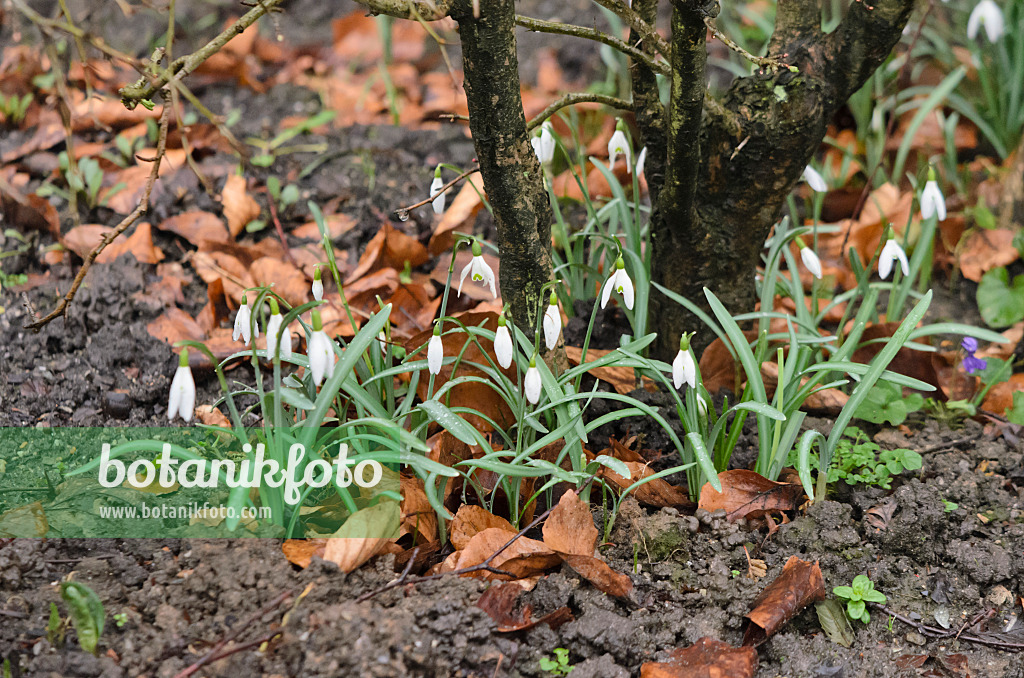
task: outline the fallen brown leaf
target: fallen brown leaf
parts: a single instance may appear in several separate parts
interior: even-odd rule
[[[758,653],[753,647],[735,647],[720,641],[705,637],[690,647],[673,650],[667,662],[649,662],[641,665],[641,678],[754,678],[758,665]]]
[[[563,624],[574,619],[568,607],[561,607],[537,620],[532,620],[532,607],[528,605],[517,606],[517,600],[524,590],[516,582],[500,582],[492,585],[482,595],[475,605],[487,613],[497,624],[497,631],[502,632],[523,631],[542,623],[549,625],[552,629],[556,629]]]
[[[823,600],[826,596],[823,578],[818,562],[812,563],[802,560],[796,556],[791,556],[784,566],[782,572],[753,602],[753,610],[745,616],[749,621],[744,637],[743,646],[756,647],[765,641],[805,607],[816,601]]]
[[[221,219],[212,213],[197,210],[186,212],[170,217],[159,224],[158,229],[174,233],[203,250],[203,242],[215,242],[219,243],[228,242],[230,238],[227,228]]]
[[[317,538],[313,539],[287,539],[282,546],[282,550],[288,561],[304,569],[309,566],[314,556],[323,557],[326,547],[327,539],[323,538]]]
[[[524,537],[519,537],[510,546],[495,557],[489,565],[493,568],[507,572],[514,578],[519,579],[539,574],[558,565],[562,559],[542,542]],[[488,528],[479,532],[472,537],[458,559],[457,569],[463,569],[482,564],[513,538],[515,534],[500,528]],[[481,569],[465,576],[469,576],[502,579],[507,577]]]
[[[465,549],[472,537],[485,529],[498,528],[515,535],[516,531],[507,519],[494,515],[477,505],[463,504],[458,510],[450,527],[450,539],[453,546],[458,550]]]
[[[563,493],[558,504],[545,521],[542,530],[544,543],[554,551],[565,554],[592,556],[598,542],[599,534],[595,526],[589,505],[577,496],[575,492],[570,490]]]
[[[335,534],[327,540],[324,556],[324,560],[337,564],[340,569],[347,573],[352,572],[383,549],[397,537],[400,524],[400,510],[398,504],[392,501],[382,501],[371,507],[362,509],[352,514]]]
[[[801,484],[783,483],[772,481],[752,471],[743,468],[721,472],[718,476],[723,492],[716,491],[709,482],[704,485],[700,493],[699,507],[710,512],[720,509],[726,510],[728,520],[735,521],[745,517],[757,517],[773,511],[789,511],[797,508],[804,493]]]
[[[247,193],[245,177],[235,174],[228,176],[222,191],[221,198],[223,206],[223,213],[228,225],[228,229],[232,237],[237,237],[247,224],[261,214],[260,205]]]

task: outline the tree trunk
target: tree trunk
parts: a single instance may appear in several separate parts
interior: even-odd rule
[[[510,316],[519,328],[532,335],[537,324],[542,285],[552,279],[552,266],[550,254],[552,213],[544,187],[542,169],[530,143],[521,97],[514,25],[515,10],[513,0],[480,0],[480,18],[474,18],[470,0],[457,0],[450,13],[459,24],[471,131],[487,196],[494,210],[501,256],[500,279],[503,299],[510,304]]]

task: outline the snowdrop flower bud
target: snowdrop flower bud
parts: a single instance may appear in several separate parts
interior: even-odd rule
[[[994,43],[1004,34],[1004,18],[1000,7],[992,0],[981,0],[970,14],[967,29],[967,35],[969,39],[975,39],[981,26],[984,26],[989,42]]]
[[[461,297],[461,290],[467,274],[472,273],[471,277],[474,282],[479,282],[489,287],[490,291],[495,298],[497,298],[495,283],[495,275],[491,267],[487,264],[482,255],[482,249],[478,241],[474,240],[471,249],[473,257],[470,263],[465,266],[462,271],[457,295]]]
[[[697,407],[700,415],[706,417],[707,415],[707,403],[702,394],[698,394],[697,401]]]
[[[878,261],[878,271],[880,276],[883,280],[888,278],[893,266],[893,262],[898,260],[904,275],[909,275],[909,265],[907,257],[904,251],[894,239],[889,239],[883,248]]]
[[[639,153],[637,157],[636,166],[636,174],[638,177],[644,173],[645,161],[646,160],[647,148],[648,147],[644,146]]]
[[[167,416],[169,420],[173,420],[176,415],[180,415],[184,421],[189,422],[193,415],[196,396],[195,383],[189,365],[187,348],[183,348],[179,357],[179,365],[172,380],[169,396]]]
[[[336,357],[333,342],[323,330],[321,317],[319,311],[312,310],[312,323],[313,331],[308,342],[308,358],[314,384],[319,387],[325,377],[329,378],[333,376]]]
[[[543,329],[545,337],[545,344],[548,350],[553,350],[558,342],[562,326],[562,322],[556,293],[552,291],[549,298],[549,305],[543,317]]]
[[[818,279],[822,279],[822,270],[820,260],[816,253],[809,248],[801,238],[797,237],[796,242],[800,250],[800,256],[806,268]]]
[[[809,164],[804,170],[802,176],[803,180],[810,186],[813,191],[818,192],[828,192],[828,187],[826,182],[822,175]]]
[[[920,199],[920,210],[922,218],[929,219],[933,216],[937,215],[938,221],[946,220],[946,207],[944,197],[936,181],[934,169],[929,168],[929,177],[921,194]]]
[[[441,325],[439,321],[434,327],[433,334],[429,341],[427,354],[428,370],[431,374],[436,375],[440,372],[444,356],[443,353],[443,343],[441,337]]]
[[[622,295],[624,303],[628,309],[632,310],[634,303],[634,290],[632,282],[628,275],[624,269],[624,261],[621,256],[616,259],[615,269],[611,276],[607,279],[603,287],[601,302],[601,309],[605,308],[613,290]]]
[[[542,381],[536,363],[536,354],[530,360],[529,367],[524,378],[524,392],[527,399],[531,404],[536,405],[539,401],[542,388]]]
[[[624,131],[625,127],[624,123],[621,119],[617,122],[615,131],[608,143],[609,167],[614,167],[618,153],[622,153],[625,155],[628,172],[632,170],[631,155],[629,144]]]
[[[494,346],[495,356],[499,365],[504,369],[508,369],[511,365],[514,353],[513,343],[504,313],[501,313],[498,319],[498,327],[495,333]]]
[[[320,301],[323,299],[323,294],[324,290],[323,285],[320,266],[318,264],[314,269],[314,277],[312,285],[312,293],[315,300]]]
[[[539,161],[546,170],[550,169],[554,154],[556,143],[551,122],[545,121],[541,126],[540,132],[530,140]]]
[[[248,346],[252,338],[252,330],[255,329],[255,335],[258,339],[259,333],[258,324],[253,325],[252,322],[251,310],[247,302],[247,296],[243,294],[241,305],[236,314],[232,336],[232,341],[238,341],[241,337],[244,341],[244,345]]]
[[[440,215],[444,212],[446,199],[445,193],[441,190],[444,185],[444,181],[441,177],[441,167],[437,166],[435,170],[434,178],[431,184],[429,194],[432,199],[432,204],[433,210],[436,215]]]
[[[690,388],[695,388],[696,384],[696,369],[695,362],[690,347],[690,337],[694,335],[685,333],[681,336],[680,345],[680,349],[673,362],[672,368],[673,382],[676,389],[681,388],[684,383],[688,384]]]
[[[291,357],[292,349],[292,338],[290,330],[287,326],[282,326],[282,318],[277,300],[271,296],[270,302],[271,316],[267,325],[267,355],[272,358],[278,355],[281,359],[286,360]],[[279,354],[274,350],[279,333],[281,337],[280,341]]]

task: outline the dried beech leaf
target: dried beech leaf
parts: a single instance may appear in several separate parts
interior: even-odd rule
[[[386,544],[398,537],[401,516],[400,507],[396,502],[385,500],[371,507],[360,510],[351,515],[337,532],[328,539],[324,555],[324,560],[335,563],[346,573],[352,572],[383,549]]]
[[[465,549],[472,537],[483,530],[491,528],[498,528],[513,534],[517,532],[507,519],[494,515],[477,505],[463,504],[458,510],[450,527],[450,539],[453,546],[458,550]],[[456,440],[452,436],[450,440]]]
[[[282,550],[288,561],[305,569],[309,566],[314,556],[323,558],[326,546],[327,539],[321,538],[313,539],[287,539],[282,546]]]
[[[215,215],[209,212],[194,210],[175,215],[166,219],[157,226],[158,229],[174,233],[202,249],[204,242],[223,243],[230,241],[229,232],[221,219]]]
[[[403,498],[401,503],[402,519],[400,535],[413,534],[415,543],[431,542],[437,539],[438,526],[436,513],[427,499],[422,479],[402,476],[400,480],[401,493]]]
[[[260,215],[261,209],[258,203],[248,193],[246,189],[246,180],[241,175],[231,174],[226,181],[221,196],[223,207],[223,213],[228,225],[228,229],[232,237],[237,237],[248,223]]]
[[[565,554],[592,556],[598,543],[599,535],[588,504],[579,498],[574,491],[566,491],[562,496],[558,504],[545,521],[542,530],[544,543],[554,551]]]
[[[600,590],[609,595],[625,599],[633,589],[632,580],[626,575],[615,571],[606,563],[598,558],[593,556],[558,553],[567,565],[590,582]]]
[[[38,501],[11,509],[0,515],[0,537],[36,538],[45,536],[50,528],[42,503]]]
[[[711,512],[723,508],[727,513],[728,520],[735,521],[745,517],[757,517],[773,511],[789,511],[797,508],[804,493],[800,484],[774,482],[752,471],[744,469],[724,471],[718,475],[723,492],[718,492],[707,482],[701,490],[699,507]]]
[[[744,636],[743,646],[758,646],[766,640],[809,604],[824,599],[826,595],[822,574],[818,562],[812,563],[802,560],[796,556],[791,556],[784,566],[782,572],[753,602],[753,610],[745,616],[749,621]]]
[[[524,578],[539,574],[560,564],[561,558],[542,542],[524,537],[519,537],[510,546],[495,557],[490,563],[490,567],[507,572],[515,578]],[[457,570],[482,564],[513,538],[515,534],[500,528],[488,528],[473,536],[459,557]],[[481,570],[466,575],[490,578],[507,578],[503,575]]]
[[[532,608],[528,605],[518,607],[516,604],[519,597],[523,592],[523,588],[516,582],[501,582],[493,585],[482,594],[476,605],[487,613],[497,623],[497,632],[512,632],[526,630],[542,623],[548,624],[552,629],[556,629],[563,624],[574,619],[568,607],[561,607],[537,620],[532,620]]]
[[[641,678],[754,678],[758,665],[758,653],[753,647],[735,647],[720,641],[705,637],[690,647],[673,650],[667,662],[648,662],[641,666]]]

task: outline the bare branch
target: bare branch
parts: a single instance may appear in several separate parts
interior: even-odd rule
[[[768,56],[762,57],[757,56],[749,52],[720,31],[710,16],[704,16],[704,22],[709,31],[725,45],[761,69],[774,70],[781,68],[786,68],[795,69],[777,58]]]
[[[69,23],[48,18],[39,14],[25,4],[24,0],[13,0],[15,7],[32,23],[45,30],[58,30],[69,34],[78,39],[83,40],[101,52],[109,57],[126,63],[138,71],[142,72],[142,65],[141,61],[132,56],[113,48],[100,37],[91,34]]]
[[[384,14],[398,18],[414,20],[433,21],[442,19],[448,15],[452,4],[452,0],[354,0],[359,4],[364,6],[374,14]]]
[[[592,0],[597,4],[615,13],[629,25],[645,41],[649,41],[658,53],[670,59],[671,49],[667,41],[658,34],[653,26],[643,20],[640,16],[621,0]]]
[[[664,75],[668,75],[670,70],[668,64],[644,53],[644,52],[620,39],[592,28],[516,15],[516,24],[532,31],[573,36],[602,43],[628,55],[634,59],[647,65],[651,70]]]
[[[620,98],[594,93],[568,93],[548,106],[527,123],[527,128],[532,131],[559,110],[563,108],[581,103],[597,103],[623,110],[633,111],[633,104]]]

